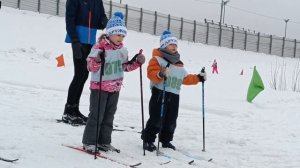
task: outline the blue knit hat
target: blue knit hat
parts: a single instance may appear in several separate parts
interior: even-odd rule
[[[164,48],[168,46],[170,44],[176,44],[176,46],[178,42],[176,37],[174,37],[170,31],[166,30],[165,30],[161,36],[160,39],[160,48]]]
[[[111,18],[107,23],[106,28],[106,33],[108,36],[113,35],[118,35],[120,34],[126,36],[127,34],[127,28],[125,27],[125,23],[123,19],[124,17],[124,15],[120,12],[115,12]]]

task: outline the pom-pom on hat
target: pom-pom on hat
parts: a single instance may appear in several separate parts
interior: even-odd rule
[[[127,34],[127,28],[125,27],[124,16],[122,12],[115,12],[111,18],[107,23],[106,28],[106,32],[105,32],[108,36],[113,35],[118,35],[120,34],[126,36]]]
[[[178,42],[176,37],[174,37],[170,31],[166,30],[165,30],[161,36],[160,39],[160,48],[164,48],[170,44],[176,44],[176,46]]]

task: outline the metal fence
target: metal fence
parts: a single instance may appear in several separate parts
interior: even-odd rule
[[[111,1],[104,1],[104,6],[108,17],[111,17],[115,11],[122,11],[125,15],[125,22],[128,29],[131,30],[147,33],[154,35],[160,35],[164,30],[169,29],[179,39],[193,42],[230,48],[276,55],[286,57],[300,58],[300,42],[295,39],[292,39],[259,33],[250,32],[227,26],[209,22],[200,22],[172,16],[157,12],[151,11],[122,4],[115,3]],[[47,14],[60,16],[64,17],[65,13],[65,0],[2,0],[3,6],[6,6],[26,10],[34,11]]]

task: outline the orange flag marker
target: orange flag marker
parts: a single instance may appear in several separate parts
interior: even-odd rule
[[[57,63],[57,67],[65,66],[63,54],[59,55],[61,56],[56,57]]]

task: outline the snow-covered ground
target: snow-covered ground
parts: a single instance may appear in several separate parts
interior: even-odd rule
[[[186,167],[251,168],[295,168],[300,167],[300,93],[292,91],[292,73],[300,59],[282,58],[275,56],[235,50],[180,41],[179,46],[179,51],[187,70],[192,73],[198,73],[204,65],[208,73],[208,79],[205,85],[206,152],[202,152],[202,85],[182,87],[180,108],[177,127],[173,143],[183,154],[166,149],[160,149],[165,153],[173,156],[170,163],[163,165],[158,164],[170,159],[148,152],[143,157],[142,144],[139,132],[142,128],[140,102],[140,96],[139,71],[125,74],[125,81],[122,89],[114,124],[125,131],[113,131],[113,145],[121,149],[121,153],[107,153],[106,155],[128,163],[142,162],[141,166],[146,168],[159,167],[181,168]],[[65,31],[64,18],[52,16],[2,7],[0,14],[0,121],[0,157],[20,159],[15,163],[0,162],[0,168],[34,168],[45,167],[54,168],[111,167],[125,167],[105,159],[94,160],[93,156],[82,153],[62,146],[62,144],[80,146],[84,127],[76,127],[56,122],[62,115],[67,95],[67,90],[73,74],[73,68],[71,47],[64,43]],[[149,61],[153,49],[159,46],[159,37],[141,33],[130,31],[125,41],[131,57],[142,48]],[[266,87],[251,104],[246,101],[247,88],[250,82],[254,65],[256,65]],[[287,91],[276,91],[270,88],[272,66],[286,64],[286,81]],[[143,65],[143,83],[145,120],[148,120],[148,102],[150,97],[149,82],[146,76],[146,65]],[[87,116],[89,103],[88,81],[81,99],[81,111]],[[61,68],[57,68],[55,58],[64,53],[66,66]],[[211,74],[211,65],[214,59],[218,61],[220,75]],[[195,159],[194,165],[188,165],[187,161]],[[210,163],[204,159],[214,158]],[[243,68],[244,74],[239,75]]]

